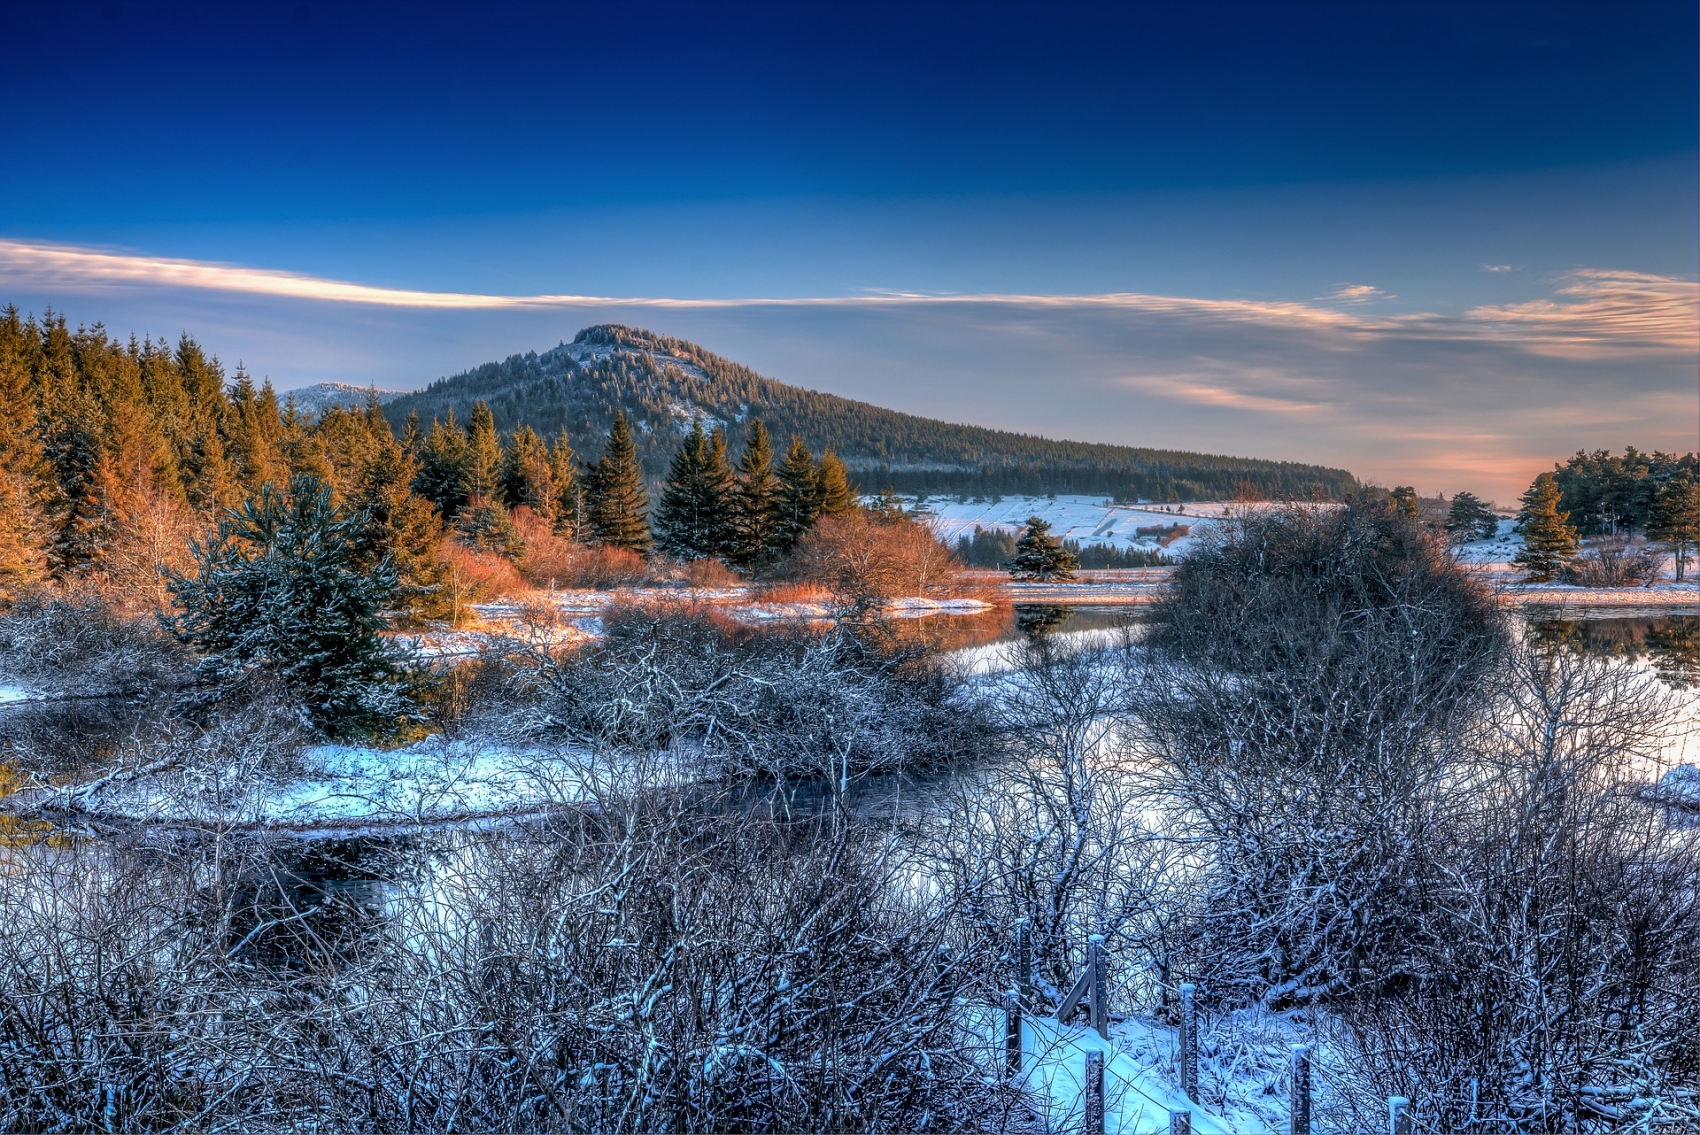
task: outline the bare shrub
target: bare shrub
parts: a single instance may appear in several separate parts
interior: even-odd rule
[[[470,615],[470,604],[519,594],[526,590],[525,582],[511,560],[497,553],[477,551],[450,539],[442,544],[440,555],[444,570],[444,588],[453,624],[458,625]]]
[[[743,578],[718,559],[705,558],[690,561],[682,566],[682,580],[687,586],[704,589],[726,589],[739,585]]]
[[[819,584],[850,601],[877,602],[901,596],[928,596],[946,593],[961,582],[962,567],[952,551],[937,540],[927,527],[906,518],[882,518],[860,511],[842,516],[821,518],[803,539],[782,570],[782,575]]]
[[[1390,996],[1366,996],[1345,1007],[1344,1022],[1356,1060],[1370,1081],[1369,1098],[1406,1094],[1425,1124],[1439,1131],[1492,1122],[1534,1131],[1619,1130],[1632,1126],[1700,1122],[1693,1093],[1700,1085],[1700,1044],[1692,1024],[1700,1015],[1700,831],[1649,807],[1639,796],[1665,740],[1673,703],[1646,674],[1601,658],[1535,646],[1515,651],[1488,727],[1480,731],[1480,776],[1470,787],[1471,807],[1458,813],[1443,833],[1445,849],[1424,885],[1433,892],[1428,921],[1414,940],[1407,981]],[[1373,1113],[1373,1104],[1358,1108],[1360,1121]]]
[[[1645,545],[1634,545],[1622,537],[1607,538],[1595,541],[1577,557],[1566,561],[1560,567],[1559,580],[1564,583],[1586,587],[1613,588],[1650,586],[1658,581],[1660,569],[1660,558],[1651,553]]]
[[[452,837],[397,861],[382,912],[300,879],[301,861],[270,841],[217,836],[176,841],[168,853],[118,840],[71,856],[26,844],[12,858],[0,897],[0,1123],[10,1130],[302,1129],[331,1130],[1008,1130],[1019,1102],[990,1075],[991,1054],[964,1031],[960,997],[979,991],[971,968],[940,963],[946,912],[900,885],[909,868],[888,845],[821,816],[792,822],[630,783],[602,794],[594,810],[565,813],[530,829]]]
[[[0,678],[51,690],[55,694],[132,694],[178,684],[188,679],[189,657],[152,616],[130,616],[97,591],[85,590],[59,593],[40,589],[27,593],[0,614]]]
[[[1500,636],[1493,600],[1416,523],[1384,503],[1362,502],[1339,510],[1291,506],[1241,514],[1177,568],[1171,589],[1154,609],[1150,653],[1139,676],[1139,714],[1147,741],[1160,759],[1178,830],[1208,849],[1208,893],[1195,932],[1197,976],[1212,990],[1280,1004],[1388,981],[1404,970],[1413,930],[1421,924],[1425,895],[1413,886],[1448,803],[1457,734],[1481,709]]]
[[[756,775],[784,780],[825,778],[841,786],[870,772],[941,762],[975,751],[985,735],[975,716],[949,704],[950,687],[938,667],[910,656],[887,657],[872,651],[845,628],[754,631],[710,609],[678,604],[615,607],[605,615],[605,641],[569,655],[538,651],[529,670],[516,674],[517,704],[496,710],[506,731],[530,739],[566,740],[597,752],[647,753],[667,749],[712,775]]]
[[[1175,847],[1147,825],[1148,803],[1129,749],[1126,712],[1130,694],[1120,648],[1108,649],[1042,638],[1023,646],[1021,664],[998,679],[989,692],[992,719],[1003,737],[1005,754],[993,767],[961,776],[930,823],[927,844],[941,891],[962,897],[957,909],[957,930],[970,952],[996,958],[1008,949],[1011,928],[1020,917],[1030,921],[1039,996],[1055,1005],[1067,992],[1093,934],[1104,934],[1125,965],[1119,966],[1121,1007],[1150,1006],[1170,983],[1179,865]],[[1020,976],[1006,972],[1004,986]]]

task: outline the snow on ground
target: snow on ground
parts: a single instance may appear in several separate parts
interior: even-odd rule
[[[1255,1116],[1238,1114],[1228,1117],[1211,1115],[1170,1084],[1159,1044],[1147,1043],[1165,1030],[1139,1022],[1122,1022],[1112,1026],[1110,1040],[1101,1039],[1095,1031],[1029,1015],[1023,1019],[1023,1066],[1026,1082],[1036,1102],[1043,1129],[1054,1131],[1079,1129],[1082,1119],[1082,1094],[1086,1054],[1096,1051],[1104,1054],[1105,1128],[1107,1135],[1163,1135],[1170,1131],[1170,1110],[1190,1110],[1193,1131],[1199,1135],[1247,1135],[1269,1129]],[[1166,1052],[1174,1052],[1171,1038]]]
[[[1524,548],[1523,536],[1514,532],[1515,520],[1501,517],[1495,536],[1489,539],[1473,541],[1458,545],[1454,549],[1454,556],[1460,563],[1485,565],[1509,565]]]
[[[1219,519],[1227,505],[1221,502],[1172,505],[1119,505],[1107,499],[1084,495],[1010,496],[1000,498],[970,498],[961,502],[949,497],[928,497],[917,506],[917,517],[929,525],[945,543],[954,545],[959,536],[971,535],[975,526],[1019,535],[1032,515],[1050,523],[1052,535],[1087,545],[1105,545],[1127,550],[1162,551],[1170,556],[1183,557],[1195,538]],[[1168,528],[1176,524],[1189,527],[1191,531],[1163,546],[1155,534],[1138,535],[1137,528]]]
[[[433,736],[414,744],[390,750],[348,745],[320,745],[303,750],[299,772],[282,777],[234,767],[210,770],[167,770],[130,779],[115,775],[92,790],[86,785],[45,791],[31,801],[47,811],[73,811],[101,819],[157,823],[206,823],[323,832],[475,820],[520,814],[588,799],[598,782],[618,772],[584,754],[510,748],[488,742],[464,742]]]
[[[1657,792],[1658,798],[1687,807],[1700,809],[1700,767],[1693,764],[1682,764],[1666,772],[1659,782]]]
[[[32,700],[37,696],[30,691],[18,686],[0,684],[0,705]]]

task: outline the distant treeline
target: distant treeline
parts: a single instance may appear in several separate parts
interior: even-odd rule
[[[799,436],[812,450],[837,452],[865,486],[914,493],[1084,493],[1133,500],[1256,498],[1336,499],[1351,495],[1358,482],[1345,470],[1293,463],[1067,441],[932,420],[774,381],[685,341],[617,325],[601,325],[581,331],[572,344],[480,366],[388,403],[384,410],[397,428],[414,412],[425,422],[454,413],[464,422],[478,400],[487,403],[501,432],[525,422],[547,437],[563,429],[579,451],[593,451],[621,413],[631,422],[640,465],[653,484],[663,476],[680,439],[699,415],[724,428],[736,446],[751,420],[761,418],[774,437]]]

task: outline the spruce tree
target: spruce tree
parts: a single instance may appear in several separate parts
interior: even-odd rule
[[[333,504],[331,485],[313,477],[295,477],[283,491],[270,484],[219,522],[215,538],[192,546],[197,564],[194,576],[172,572],[168,582],[181,610],[167,624],[179,640],[193,645],[203,657],[198,671],[216,685],[235,685],[253,666],[271,672],[298,698],[316,724],[332,734],[393,729],[404,715],[399,651],[384,637],[386,610],[398,585],[393,565],[387,558],[370,565],[360,562],[362,519]]]
[[[31,357],[34,351],[34,336],[20,320],[16,307],[9,305],[0,314],[0,604],[13,599],[24,588],[40,580],[46,573],[46,525],[39,506],[40,494],[46,485],[47,467],[36,433],[37,417],[32,389]]]
[[[446,522],[451,520],[468,498],[466,468],[467,462],[466,435],[456,422],[452,406],[443,421],[434,420],[419,445],[419,465],[414,484],[415,491],[435,505]]]
[[[611,429],[604,454],[587,472],[585,490],[587,518],[585,527],[592,543],[624,548],[645,555],[649,552],[652,541],[647,521],[649,503],[631,432],[624,415],[619,413]]]
[[[377,434],[377,444],[367,464],[359,473],[357,487],[348,500],[348,508],[363,519],[357,547],[357,560],[362,567],[387,561],[394,568],[397,579],[395,605],[417,620],[446,614],[447,601],[443,586],[444,571],[438,555],[442,540],[442,526],[434,505],[411,490],[418,466],[413,456],[387,432]]]
[[[544,442],[529,425],[520,425],[514,432],[504,454],[502,481],[502,499],[510,507],[525,506],[546,523],[554,519],[557,501],[550,455]]]
[[[1524,536],[1525,547],[1515,558],[1515,562],[1524,565],[1528,580],[1540,582],[1552,579],[1564,561],[1578,553],[1577,530],[1568,523],[1569,512],[1560,510],[1561,490],[1553,473],[1542,473],[1524,495],[1518,525]]]
[[[777,484],[773,498],[773,528],[770,552],[774,558],[783,557],[796,547],[818,518],[822,509],[820,472],[810,452],[799,436],[793,435],[777,475]]]
[[[1451,502],[1445,526],[1449,538],[1456,542],[1465,542],[1478,539],[1489,539],[1498,532],[1498,516],[1489,509],[1473,494],[1466,491],[1457,494]]]
[[[755,569],[768,560],[774,541],[774,501],[776,482],[772,468],[772,450],[770,438],[761,419],[752,422],[749,436],[737,466],[734,496],[734,537],[729,562],[735,567]]]
[[[454,533],[460,543],[478,550],[492,552],[517,560],[524,553],[524,544],[507,509],[500,503],[488,497],[479,496],[473,498],[457,515],[454,525]]]
[[[495,497],[500,492],[503,456],[492,413],[486,402],[480,400],[474,404],[467,428],[465,447],[464,488],[467,499]]]
[[[708,511],[708,529],[704,539],[704,547],[711,549],[710,554],[730,563],[737,541],[736,510],[736,482],[729,460],[729,445],[724,429],[717,426],[710,434],[701,473],[706,497],[712,502]]]
[[[712,441],[704,432],[699,418],[674,456],[656,515],[657,546],[665,554],[686,561],[715,557],[722,554],[730,511],[729,479],[726,475],[722,458],[717,458]]]
[[[1676,582],[1682,582],[1689,549],[1700,548],[1700,484],[1685,476],[1670,481],[1660,489],[1649,511],[1647,533],[1652,538],[1664,542],[1674,555]]]
[[[1420,505],[1417,492],[1413,486],[1398,486],[1390,491],[1391,498],[1398,512],[1406,516],[1414,518],[1420,515]]]
[[[820,514],[827,516],[846,515],[857,507],[857,488],[850,482],[845,464],[830,448],[824,452],[819,464],[817,494],[820,504]]]
[[[1050,534],[1050,524],[1039,517],[1033,516],[1028,519],[1026,529],[1016,543],[1016,554],[1008,565],[1010,573],[1014,578],[1041,581],[1073,579],[1077,558],[1061,545],[1061,541]]]
[[[552,485],[555,496],[553,516],[555,534],[567,539],[576,539],[582,523],[581,487],[577,473],[577,458],[572,448],[567,432],[563,426],[550,450],[548,458]]]

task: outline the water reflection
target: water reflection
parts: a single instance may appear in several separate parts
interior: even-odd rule
[[[1536,614],[1530,616],[1529,629],[1536,642],[1549,646],[1650,665],[1659,678],[1673,688],[1686,690],[1700,687],[1700,615],[1588,619],[1544,618]]]

